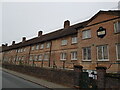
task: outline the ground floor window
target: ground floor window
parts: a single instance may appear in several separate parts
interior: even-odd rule
[[[108,46],[106,45],[100,45],[102,46],[97,46],[97,55],[98,61],[104,61],[108,60]]]
[[[120,44],[118,44],[117,43],[116,48],[117,60],[120,60]]]
[[[38,56],[38,61],[42,61],[42,54],[41,54],[39,55]]]
[[[45,53],[44,56],[44,60],[49,60],[49,53]]]
[[[67,56],[68,55],[64,52],[63,51],[60,55],[60,60],[66,60]]]
[[[38,60],[38,56],[36,54],[34,57],[35,62],[36,61]]]
[[[82,51],[83,51],[83,61],[91,61],[91,47],[84,47]]]
[[[30,55],[30,61],[34,60],[33,59],[33,55]]]
[[[71,54],[71,60],[77,60],[77,51],[72,51]]]

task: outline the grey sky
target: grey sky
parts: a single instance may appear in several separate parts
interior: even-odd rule
[[[41,30],[45,33],[51,32],[58,29],[63,28],[63,22],[66,20],[70,20],[72,25],[73,24],[74,24],[85,20],[91,17],[95,14],[100,10],[106,10],[113,9],[117,9],[118,3],[116,2],[66,2],[26,2],[6,2],[2,3],[2,42],[0,43],[7,43],[12,44],[10,43],[14,40],[17,42],[21,41],[21,38],[26,35],[27,39],[37,36],[37,32],[40,30]]]

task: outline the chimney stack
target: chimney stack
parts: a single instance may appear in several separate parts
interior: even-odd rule
[[[38,37],[42,36],[42,33],[44,32],[40,31],[38,33]]]
[[[12,45],[16,44],[15,43],[15,41],[12,41]]]
[[[64,28],[68,28],[70,25],[70,21],[68,20],[67,19],[64,23]]]
[[[26,37],[23,37],[22,40],[22,42],[25,42],[26,41]]]
[[[7,42],[6,44],[2,44],[2,46],[8,46]]]

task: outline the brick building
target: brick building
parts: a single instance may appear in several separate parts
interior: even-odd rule
[[[52,68],[50,67],[65,68],[73,68],[74,63],[75,64],[79,64],[85,67],[83,68],[86,69],[95,70],[95,67],[99,65],[108,67],[107,71],[110,72],[120,72],[120,10],[115,10],[111,11],[100,11],[90,19],[86,21],[73,25],[70,26],[70,21],[68,21],[68,20],[64,22],[64,28],[55,31],[44,35],[42,35],[42,31],[38,31],[38,37],[33,38],[29,40],[26,40],[26,37],[23,37],[21,42],[16,44],[13,40],[12,45],[8,46],[6,45],[2,45],[3,61],[4,62],[12,63],[17,65],[21,64],[34,66],[41,67]]]

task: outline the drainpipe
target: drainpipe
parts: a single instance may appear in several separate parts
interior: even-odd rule
[[[31,44],[30,47],[28,55],[28,66],[29,64],[30,56],[31,48]]]
[[[65,61],[63,61],[63,69],[65,69]]]
[[[18,52],[18,48],[16,53],[15,60],[15,65],[16,63],[17,56]]]
[[[43,67],[43,61],[44,57],[42,60],[41,67]]]
[[[51,65],[50,63],[51,59],[51,55],[52,45],[52,41],[51,41],[49,54],[49,68]]]

